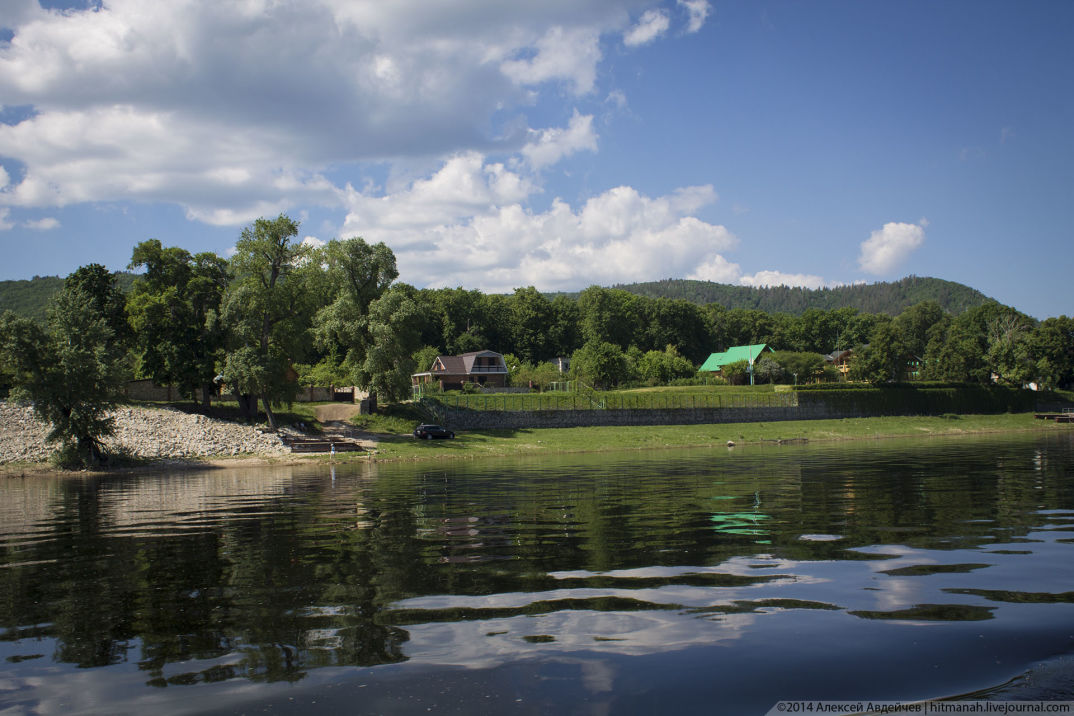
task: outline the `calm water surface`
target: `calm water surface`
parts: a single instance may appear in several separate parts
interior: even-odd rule
[[[631,453],[453,464],[320,466],[174,473],[101,479],[10,478],[0,481],[0,714],[139,713],[650,713],[657,712],[761,714],[780,699],[908,700],[964,694],[1013,699],[1074,699],[1074,433],[1060,436]]]

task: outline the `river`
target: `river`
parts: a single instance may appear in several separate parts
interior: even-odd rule
[[[365,713],[764,713],[780,699],[911,700],[962,695],[998,699],[1073,699],[1074,683],[1074,434],[1056,434],[616,453],[444,463],[316,465],[94,477],[27,477],[0,480],[0,714]]]

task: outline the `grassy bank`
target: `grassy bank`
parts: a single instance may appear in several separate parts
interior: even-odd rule
[[[1049,433],[1074,434],[1074,424],[1060,424],[1036,419],[1030,414],[971,415],[939,417],[892,417],[694,425],[591,427],[475,431],[460,432],[455,440],[418,441],[410,433],[420,418],[411,405],[389,405],[383,414],[354,417],[351,422],[377,441],[376,461],[445,460],[505,456],[595,452],[651,449],[726,446],[729,440],[739,446],[798,441],[823,442],[893,438],[1024,433]],[[247,456],[169,461],[168,469],[193,468],[200,466],[252,466],[263,464],[334,461],[340,463],[370,459],[367,454],[342,453],[335,456],[299,454],[276,458]],[[0,465],[0,475],[54,472],[44,463]],[[304,422],[316,432],[315,405],[303,405],[292,413],[284,413],[289,420]],[[160,470],[162,462],[146,461],[117,472]]]
[[[783,441],[829,441],[1020,432],[1074,432],[1074,425],[1037,420],[1030,414],[1005,414],[941,417],[898,417],[697,425],[608,427],[474,431],[460,432],[455,440],[418,441],[411,436],[381,435],[377,459],[444,459],[510,455],[688,447],[724,446],[729,440],[739,445]]]

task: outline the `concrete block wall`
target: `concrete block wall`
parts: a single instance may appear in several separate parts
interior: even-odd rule
[[[645,409],[509,411],[445,410],[441,420],[454,430],[480,430],[600,426],[703,424],[744,422],[763,422],[791,420],[862,417],[861,414],[835,411],[822,403],[808,405],[771,407],[743,407],[651,410]]]

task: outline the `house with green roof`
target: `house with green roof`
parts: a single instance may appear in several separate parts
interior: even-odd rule
[[[765,344],[755,344],[744,346],[735,346],[721,353],[712,353],[699,369],[699,371],[720,372],[723,366],[740,361],[746,361],[752,365],[761,355],[764,351],[775,352]]]

